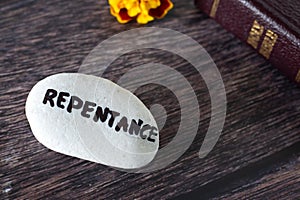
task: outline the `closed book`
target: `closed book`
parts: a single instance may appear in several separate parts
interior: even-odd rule
[[[290,79],[300,85],[300,0],[195,0],[195,3],[198,8],[213,18],[226,29],[251,46],[260,54],[267,59],[284,74]]]

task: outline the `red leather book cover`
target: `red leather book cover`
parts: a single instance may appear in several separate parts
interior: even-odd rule
[[[195,0],[196,6],[204,12],[213,18],[226,29],[236,35],[238,38],[247,43],[268,60],[290,79],[300,85],[300,0]]]

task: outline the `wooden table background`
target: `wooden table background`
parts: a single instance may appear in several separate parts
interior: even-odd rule
[[[106,1],[98,0],[74,0],[70,1],[50,0],[0,0],[0,107],[0,157],[0,199],[65,199],[69,198],[84,199],[147,199],[174,198],[185,199],[193,197],[200,199],[214,198],[237,199],[295,199],[300,198],[300,162],[299,158],[300,126],[300,89],[290,82],[265,60],[251,49],[195,8],[192,1],[174,0],[175,7],[166,18],[150,23],[145,27],[159,27],[173,29],[188,35],[204,46],[216,63],[223,78],[226,89],[228,102],[228,110],[224,130],[216,146],[206,158],[200,159],[197,154],[204,138],[210,118],[210,101],[206,86],[200,77],[191,70],[189,63],[176,55],[152,49],[143,50],[127,54],[114,63],[106,74],[107,78],[114,80],[127,69],[138,64],[155,61],[173,67],[182,73],[190,82],[197,94],[201,111],[200,129],[192,145],[182,157],[167,168],[149,174],[136,174],[121,172],[108,167],[59,154],[47,149],[38,142],[32,134],[24,113],[24,107],[27,96],[32,87],[40,80],[50,75],[62,72],[77,72],[81,63],[91,50],[102,41],[117,33],[142,26],[132,23],[121,25],[109,14],[109,8]],[[161,146],[165,145],[174,137],[180,118],[180,113],[169,91],[157,86],[150,85],[142,88],[137,94],[148,105],[154,101],[170,106],[167,124],[161,134]]]

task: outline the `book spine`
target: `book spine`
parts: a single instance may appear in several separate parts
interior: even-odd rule
[[[213,18],[226,29],[238,37],[238,38],[252,46],[256,51],[267,59],[291,80],[300,85],[300,40],[298,35],[284,26],[276,17],[272,17],[272,13],[268,13],[267,10],[250,0],[195,0],[195,3],[198,8]]]

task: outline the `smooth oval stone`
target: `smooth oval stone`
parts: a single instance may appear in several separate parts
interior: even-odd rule
[[[108,80],[93,76],[75,73],[64,73],[51,76],[46,78],[35,85],[29,94],[26,104],[26,115],[33,133],[38,141],[48,148],[57,152],[82,159],[114,167],[128,169],[140,168],[150,163],[157,153],[159,144],[159,135],[157,125],[151,113],[141,101],[131,93]]]

